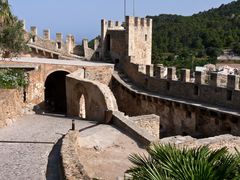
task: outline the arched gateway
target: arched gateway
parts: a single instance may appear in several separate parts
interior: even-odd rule
[[[46,112],[62,114],[66,114],[67,110],[66,99],[66,75],[69,74],[68,72],[64,71],[56,71],[48,75],[48,76],[45,82],[45,110]]]

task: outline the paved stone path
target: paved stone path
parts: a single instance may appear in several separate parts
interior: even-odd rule
[[[71,119],[63,117],[44,116],[38,115],[29,115],[22,117],[11,126],[4,128],[0,129],[0,180],[31,180],[54,179],[59,179],[56,165],[57,159],[56,154],[59,149],[59,143],[53,148],[54,144],[59,141],[64,134],[66,134],[71,127]],[[92,122],[83,121],[76,121],[76,129],[82,129],[93,126]],[[47,171],[47,177],[45,176]]]

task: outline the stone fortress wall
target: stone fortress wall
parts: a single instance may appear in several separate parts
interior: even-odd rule
[[[122,69],[125,74],[136,84],[141,87],[147,90],[158,93],[162,95],[187,99],[205,103],[234,109],[239,110],[240,106],[240,76],[236,75],[223,75],[216,72],[211,72],[209,76],[205,73],[200,71],[198,72],[194,72],[194,77],[191,78],[190,71],[189,69],[182,69],[179,77],[177,77],[176,71],[176,67],[167,67],[167,75],[165,78],[163,74],[164,68],[165,67],[156,65],[149,65],[137,64],[129,63],[132,61],[127,59],[122,64]],[[226,81],[222,83],[222,79],[226,79]]]
[[[194,137],[209,137],[227,133],[235,135],[239,135],[240,125],[240,117],[238,111],[233,111],[224,109],[217,106],[211,106],[206,103],[200,103],[196,101],[189,101],[183,98],[176,98],[169,96],[162,96],[157,93],[152,93],[146,90],[145,91],[140,88],[132,83],[122,81],[125,77],[120,78],[118,74],[114,74],[112,83],[111,88],[116,98],[119,110],[123,112],[130,117],[135,116],[140,116],[148,114],[154,114],[158,115],[161,119],[160,128],[160,138],[165,137],[177,135],[190,135]]]
[[[151,65],[152,21],[146,18],[130,17],[126,17],[126,22],[121,25],[117,22],[102,20],[102,59],[112,59],[119,71],[114,74],[111,88],[116,98],[118,104],[119,110],[130,116],[138,116],[148,114],[155,114],[160,116],[161,120],[161,136],[184,135],[188,134],[197,137],[201,137],[212,136],[224,133],[230,133],[238,136],[240,127],[239,122],[240,95],[239,86],[239,76],[231,75],[225,76],[214,71],[208,75],[203,72],[195,72],[193,77],[189,69],[182,69],[179,78],[174,67],[168,67],[167,72],[163,72],[166,68],[160,65]]]

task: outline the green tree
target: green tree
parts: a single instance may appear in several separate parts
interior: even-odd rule
[[[202,61],[202,59],[207,59],[214,58],[220,54],[222,50],[227,49],[233,48],[232,45],[240,42],[240,0],[224,5],[222,5],[218,8],[211,9],[191,16],[180,16],[176,15],[162,14],[158,16],[148,16],[153,19],[153,51],[152,55],[153,63],[161,63],[169,57],[165,55],[173,54],[173,56],[177,55],[181,55],[183,50],[192,51],[196,56],[196,61]],[[237,46],[234,51],[237,51]]]
[[[129,159],[133,164],[134,166],[126,172],[131,176],[131,179],[142,180],[227,180],[240,179],[240,155],[238,151],[236,154],[230,154],[227,150],[227,148],[223,148],[218,150],[211,150],[206,146],[190,149],[185,148],[179,149],[177,147],[170,145],[154,145],[147,150],[149,156],[136,154],[130,155]]]
[[[23,23],[17,19],[17,17],[12,14],[10,7],[7,1],[0,0],[0,54],[1,54],[3,58],[10,57],[14,57],[18,55],[23,51],[27,50],[26,39],[25,41],[24,34]]]
[[[238,54],[239,56],[240,54],[240,43],[236,43],[233,45],[233,49],[234,53]]]

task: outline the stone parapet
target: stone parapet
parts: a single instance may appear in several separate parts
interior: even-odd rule
[[[235,90],[239,90],[240,86],[239,88],[240,82],[240,76],[232,75],[228,75],[227,84],[227,88],[230,89]]]
[[[167,72],[167,79],[170,80],[175,80],[176,78],[176,68],[174,67],[168,67]]]
[[[115,111],[114,113],[113,111],[113,124],[119,128],[121,128],[121,130],[125,132],[131,137],[134,139],[143,146],[148,146],[153,142],[157,141],[158,139],[149,133],[145,130],[136,125],[135,123],[130,120],[120,112],[119,111]]]
[[[88,175],[80,161],[78,157],[77,151],[79,144],[78,145],[80,136],[79,133],[80,132],[73,131],[69,131],[67,135],[66,134],[63,140],[60,153],[61,159],[61,166],[63,174],[63,179],[68,180],[77,180],[81,179],[85,180],[89,180],[91,179]]]
[[[186,82],[190,82],[190,70],[188,69],[182,69],[181,72],[181,81]]]
[[[151,65],[146,65],[131,63],[133,57],[129,57],[129,58],[125,60],[123,66],[121,67],[126,76],[135,84],[148,90],[172,97],[179,97],[183,98],[215,105],[219,105],[230,108],[239,109],[240,105],[239,76],[231,75],[228,76],[217,72],[212,72],[209,76],[204,72],[193,72],[193,77],[191,77],[189,69],[185,69],[181,71],[180,79],[176,76],[176,67],[169,67],[166,74],[163,77],[163,71],[164,67],[158,66],[156,65],[154,68],[154,76],[150,73]],[[167,78],[164,77],[167,76]]]

